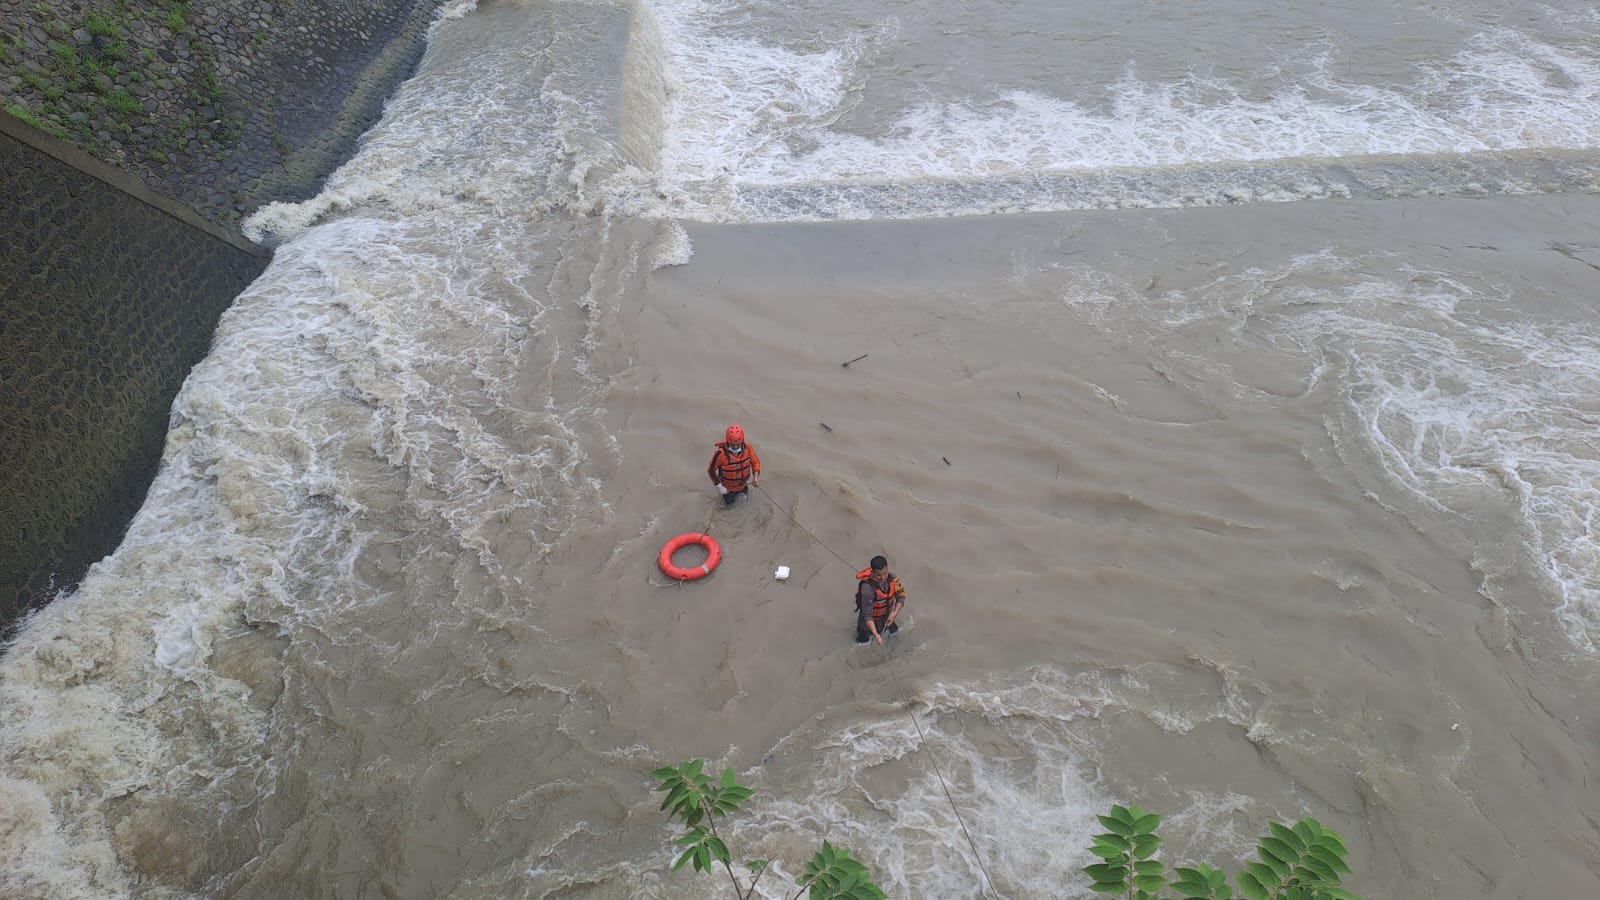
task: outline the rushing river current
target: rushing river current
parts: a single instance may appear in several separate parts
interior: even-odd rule
[[[24,627],[0,659],[0,895],[9,898],[712,898],[727,892],[712,876],[678,872],[649,771],[693,756],[736,769],[757,792],[728,835],[738,857],[775,859],[774,898],[823,838],[854,850],[894,898],[1081,898],[1095,814],[1118,802],[1163,813],[1164,859],[1238,867],[1268,823],[1312,815],[1346,836],[1356,891],[1373,900],[1593,900],[1600,887],[1600,16],[1592,2],[897,0],[487,2],[446,7],[418,71],[320,197],[258,212],[249,230],[278,245],[275,261],[231,308],[173,406],[164,464],[122,546]],[[905,629],[884,648],[852,646],[854,571],[880,552],[909,589]],[[728,423],[742,423],[764,462],[760,491],[724,510],[704,469]],[[665,540],[707,528],[725,557],[710,579],[674,586],[655,567]]]

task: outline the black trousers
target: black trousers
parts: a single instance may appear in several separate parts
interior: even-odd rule
[[[731,491],[720,496],[726,506],[731,506],[740,499],[748,495],[748,488],[737,491]]]

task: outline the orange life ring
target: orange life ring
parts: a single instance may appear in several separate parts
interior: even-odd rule
[[[716,541],[707,534],[699,533],[686,533],[676,537],[666,543],[658,555],[658,565],[665,574],[681,581],[699,580],[709,574],[718,566],[721,556],[720,549]],[[688,569],[673,565],[671,557],[676,551],[690,544],[697,544],[706,548],[708,555],[704,563],[692,569]]]

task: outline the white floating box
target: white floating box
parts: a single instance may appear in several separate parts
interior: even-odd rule
[[[774,576],[776,580],[783,581],[787,579],[790,573],[790,567],[780,565],[777,568]]]

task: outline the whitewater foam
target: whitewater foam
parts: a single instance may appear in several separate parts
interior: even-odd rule
[[[886,13],[877,28],[814,53],[792,50],[752,28],[740,6],[655,0],[669,90],[658,192],[667,198],[660,215],[715,221],[882,218],[1338,198],[1352,195],[1329,160],[1360,163],[1377,158],[1414,158],[1443,168],[1445,177],[1387,194],[1503,192],[1538,189],[1495,180],[1495,164],[1473,160],[1531,150],[1592,151],[1600,148],[1600,57],[1582,46],[1559,47],[1506,27],[1484,27],[1450,59],[1421,65],[1409,84],[1366,83],[1350,73],[1337,47],[1306,47],[1307,66],[1268,61],[1247,81],[1217,76],[1198,66],[1177,82],[1146,81],[1131,61],[1118,80],[1104,85],[1105,102],[1056,96],[1059,86],[999,85],[992,100],[956,96],[909,98],[903,108],[879,111],[889,122],[874,134],[852,133],[838,124],[855,106],[869,66],[889,65],[898,20]],[[1586,159],[1587,175],[1558,189],[1593,189],[1594,163]],[[1263,169],[1295,169],[1264,179],[1255,176]],[[1134,171],[1152,171],[1154,184],[1144,186]]]
[[[1305,390],[1327,382],[1339,400],[1326,425],[1335,444],[1356,471],[1375,461],[1392,485],[1429,509],[1469,524],[1479,510],[1507,507],[1520,524],[1515,536],[1534,560],[1552,590],[1551,614],[1573,646],[1588,655],[1600,650],[1600,543],[1592,526],[1600,506],[1600,459],[1590,437],[1599,418],[1593,397],[1600,396],[1600,343],[1561,314],[1539,313],[1538,290],[1504,283],[1489,275],[1405,267],[1391,272],[1381,257],[1363,259],[1323,250],[1222,278],[1192,290],[1168,292],[1156,304],[1164,331],[1222,328],[1235,335],[1236,346],[1229,352],[1198,355],[1168,350],[1198,372],[1216,372],[1232,381],[1245,346],[1244,323],[1305,375]],[[1119,304],[1141,302],[1090,277],[1068,300],[1095,318],[1113,317]],[[1491,596],[1500,573],[1515,562],[1490,547],[1471,550]]]

